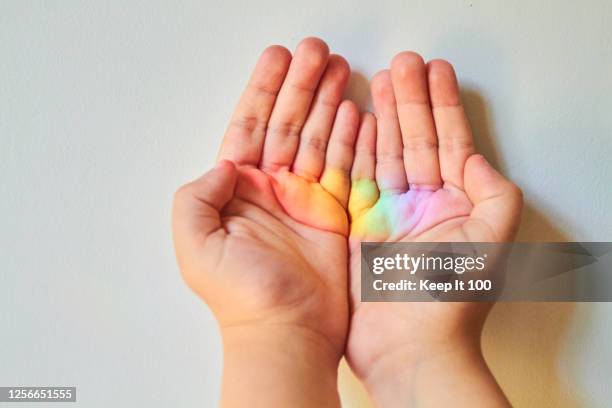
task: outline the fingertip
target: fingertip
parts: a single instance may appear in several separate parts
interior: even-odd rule
[[[230,160],[222,159],[215,166],[196,179],[180,187],[174,194],[174,199],[176,203],[188,202],[194,198],[196,198],[202,202],[213,206],[220,209],[229,199],[233,194],[238,175],[236,164]]]
[[[345,58],[338,54],[331,54],[328,59],[328,67],[331,67],[338,72],[338,75],[344,75],[348,78],[350,71],[350,66],[348,62]]]
[[[452,64],[446,60],[442,59],[431,59],[427,64],[428,69],[437,73],[448,75],[454,75],[454,68]]]
[[[341,56],[335,55],[330,56],[317,93],[317,98],[324,97],[328,104],[337,105],[341,99],[349,79],[350,73],[350,69],[347,62]]]
[[[257,63],[255,70],[253,74],[257,79],[258,86],[269,90],[270,93],[276,93],[285,77],[292,59],[292,56],[289,50],[279,45],[273,45],[266,48],[262,53]]]
[[[491,235],[486,239],[498,242],[505,242],[512,239],[515,235],[519,224],[523,205],[523,195],[521,189],[516,185],[508,180],[493,168],[482,155],[474,154],[466,160],[465,171],[465,192],[474,206],[470,215],[471,219],[479,220],[479,225],[487,225],[490,229]]]
[[[291,53],[288,49],[283,46],[279,45],[271,45],[266,47],[260,56],[260,60],[263,61],[275,62],[276,63],[285,61],[287,64],[291,59]]]
[[[380,108],[382,105],[380,104],[391,104],[395,103],[395,95],[393,89],[390,72],[389,70],[382,70],[377,73],[372,79],[371,84],[371,90],[372,98],[375,108],[375,110]]]
[[[472,191],[477,192],[477,195],[485,197],[496,195],[506,195],[510,197],[518,203],[523,201],[523,192],[518,186],[507,179],[491,165],[483,155],[479,154],[472,154],[467,160],[465,166],[465,186],[468,193]]]
[[[307,37],[300,41],[300,42],[296,48],[296,55],[302,54],[306,57],[306,61],[312,66],[318,66],[322,65],[326,63],[329,55],[329,47],[324,41],[319,38],[315,37]]]
[[[409,75],[410,71],[417,69],[422,69],[425,65],[423,58],[420,54],[410,51],[404,51],[395,55],[391,62],[391,71],[393,75],[402,78],[404,78]]]
[[[359,110],[357,106],[353,101],[346,99],[341,102],[338,109],[338,114],[342,114],[346,119],[352,123],[359,123],[360,117]]]
[[[456,74],[453,65],[449,62],[445,60],[441,59],[435,59],[427,62],[427,68],[428,76],[430,84],[435,85],[443,85],[447,83],[452,84],[457,84]]]
[[[318,37],[314,36],[307,36],[309,37],[305,37],[300,41],[298,46],[311,47],[324,50],[329,52],[329,48],[326,42],[322,39]]]
[[[219,179],[221,183],[227,183],[228,187],[232,186],[236,183],[238,175],[238,171],[237,167],[235,163],[229,160],[221,160],[216,166],[213,170],[218,173],[214,176]],[[208,178],[209,172],[203,176],[203,180],[204,179]]]
[[[371,90],[373,95],[379,95],[383,93],[389,89],[391,85],[390,71],[387,69],[379,71],[372,77],[371,84]]]
[[[478,179],[484,177],[489,178],[497,173],[497,172],[486,159],[482,154],[475,153],[469,156],[466,161],[464,170],[466,179]]]
[[[461,104],[458,82],[455,71],[453,67],[448,61],[440,59],[436,59],[428,62],[427,67],[430,94],[432,105],[437,106],[452,106]]]

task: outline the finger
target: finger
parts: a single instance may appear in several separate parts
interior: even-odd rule
[[[311,108],[301,133],[299,145],[292,171],[308,180],[315,181],[319,179],[325,163],[326,149],[336,114],[348,81],[349,71],[348,63],[339,55],[331,55],[327,67],[314,97]]]
[[[359,130],[355,147],[354,160],[351,172],[351,186],[348,209],[352,219],[356,218],[359,214],[373,206],[376,202],[379,196],[378,188],[375,181],[376,167],[376,119],[371,113],[367,112],[362,115]]]
[[[379,189],[383,192],[405,192],[408,188],[402,153],[403,148],[395,98],[389,71],[385,69],[374,76],[371,83],[373,103],[377,122],[376,165],[376,179]]]
[[[182,187],[175,195],[173,210],[173,230],[176,249],[188,250],[197,248],[212,234],[217,231],[223,231],[221,227],[220,212],[233,196],[237,178],[237,169],[231,161],[220,161],[217,166],[198,179]]]
[[[470,126],[461,102],[457,80],[452,65],[442,60],[433,60],[428,63],[428,77],[430,93],[430,98],[434,116],[439,148],[438,153],[440,162],[441,176],[444,183],[449,183],[459,188],[464,189],[464,182],[463,173],[466,161],[474,152],[474,145]]]
[[[321,40],[314,38],[307,38],[298,45],[285,80],[278,94],[268,125],[261,164],[261,168],[271,171],[275,171],[281,168],[289,168],[293,162],[298,145],[301,131],[309,111],[313,97],[327,63],[329,52],[327,45]]]
[[[482,155],[473,155],[467,159],[465,169],[465,190],[470,200],[474,205],[469,221],[464,227],[469,236],[471,231],[475,228],[481,230],[484,225],[491,234],[485,239],[479,236],[475,238],[484,241],[505,242],[510,241],[514,238],[519,224],[523,200],[521,190],[515,185],[506,179],[491,166]]]
[[[404,149],[404,164],[408,181],[410,188],[429,189],[437,189],[441,184],[436,132],[429,100],[426,67],[421,55],[411,52],[403,52],[395,56],[391,64],[391,75],[396,102]]]
[[[354,150],[354,146],[359,126],[359,111],[356,105],[352,101],[344,100],[338,109],[333,126],[326,155],[325,166],[320,182],[323,188],[331,194],[346,208],[350,187],[350,173],[353,160]]]
[[[219,155],[219,160],[231,160],[238,164],[257,165],[260,161],[267,125],[278,93],[287,73],[292,56],[288,50],[280,46],[272,46],[264,50],[257,63],[255,68],[234,112],[224,138]]]
[[[361,122],[355,147],[354,160],[351,171],[351,178],[353,181],[365,179],[366,180],[375,180],[376,158],[376,119],[373,114],[369,112],[364,112],[361,117]]]

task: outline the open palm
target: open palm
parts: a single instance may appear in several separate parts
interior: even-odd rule
[[[376,119],[364,124],[356,145],[356,154],[352,172],[353,185],[349,205],[351,219],[350,260],[352,314],[347,356],[358,376],[364,377],[374,364],[394,353],[416,357],[429,353],[440,353],[434,347],[452,336],[461,338],[475,332],[474,327],[483,323],[490,305],[470,303],[360,303],[360,245],[361,241],[378,242],[490,242],[511,240],[515,234],[522,200],[520,190],[500,175],[479,155],[474,154],[471,131],[461,103],[456,79],[452,65],[438,59],[425,64],[419,55],[406,52],[394,57],[390,71],[381,71],[371,82]]]
[[[349,176],[353,154],[353,147],[359,123],[359,112],[352,102],[341,100],[349,75],[349,66],[341,56],[330,55],[325,42],[311,38],[301,42],[293,56],[284,48],[275,45],[264,51],[231,120],[220,153],[218,166],[200,179],[185,186],[177,194],[174,214],[175,244],[182,273],[191,288],[207,301],[222,326],[262,324],[297,326],[330,346],[338,359],[343,353],[348,323],[347,286],[347,237],[349,229],[346,208],[350,186]]]

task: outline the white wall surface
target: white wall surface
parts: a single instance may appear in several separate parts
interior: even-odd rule
[[[528,203],[520,236],[524,240],[612,240],[612,24],[611,1],[397,1],[337,2],[318,0],[295,2],[276,0],[238,2],[218,1],[31,1],[3,0],[0,11],[0,385],[77,385],[80,407],[213,407],[218,397],[221,351],[213,317],[180,280],[172,251],[169,220],[172,192],[183,182],[199,174],[212,164],[224,127],[259,52],[272,42],[294,47],[302,36],[317,35],[328,41],[333,52],[344,54],[355,71],[349,94],[367,107],[367,78],[384,67],[395,53],[406,48],[420,52],[426,59],[442,57],[455,64],[479,145],[509,177],[523,187]],[[485,329],[485,354],[511,400],[519,407],[608,407],[612,398],[612,304],[501,304],[496,306]],[[340,382],[345,407],[370,407],[362,391],[344,367]]]

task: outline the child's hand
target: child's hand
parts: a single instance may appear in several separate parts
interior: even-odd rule
[[[176,194],[173,215],[174,242],[180,268],[187,283],[212,309],[220,325],[225,351],[225,361],[222,400],[225,405],[264,406],[325,406],[337,404],[336,369],[344,350],[348,324],[347,283],[347,247],[348,221],[346,213],[354,142],[359,124],[359,112],[352,102],[341,100],[350,73],[348,65],[340,56],[330,55],[326,44],[319,39],[306,39],[300,43],[293,57],[285,48],[274,46],[264,51],[240,100],[226,133],[217,166],[197,180],[182,187]]]
[[[405,405],[408,400],[428,406],[457,406],[478,400],[482,406],[507,403],[485,365],[480,352],[479,338],[489,305],[474,303],[360,303],[360,241],[442,241],[502,242],[512,240],[518,226],[522,203],[521,191],[491,167],[481,155],[475,155],[470,127],[461,104],[456,78],[452,66],[444,61],[432,61],[426,65],[418,54],[406,52],[395,56],[390,71],[382,71],[372,80],[372,91],[377,120],[365,122],[357,142],[355,161],[352,171],[353,186],[349,206],[352,225],[350,234],[352,311],[351,329],[347,347],[347,357],[356,374],[363,379],[377,401],[384,406]]]

